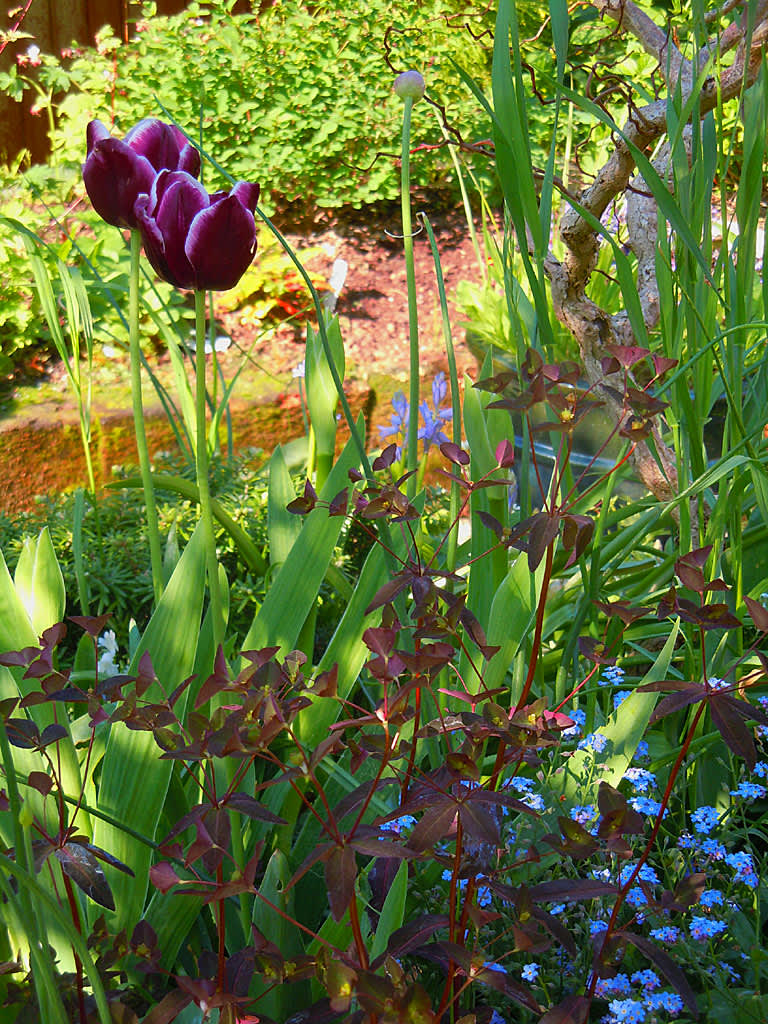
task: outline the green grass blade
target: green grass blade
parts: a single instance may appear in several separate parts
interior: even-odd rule
[[[144,651],[149,652],[158,680],[146,693],[145,698],[150,701],[169,693],[192,672],[199,637],[205,578],[205,555],[202,529],[198,525],[189,541],[134,655],[129,672],[134,672]],[[160,761],[160,752],[151,733],[130,730],[121,723],[112,726],[104,758],[98,794],[99,807],[114,819],[123,822],[138,833],[154,839],[169,782],[173,761]],[[135,877],[107,868],[116,906],[113,927],[131,929],[142,914],[147,891],[151,850],[133,836],[99,819],[93,841],[133,869]],[[177,714],[183,715],[186,698],[182,697],[176,707]]]
[[[284,655],[295,648],[301,629],[315,603],[343,523],[343,517],[329,517],[327,508],[318,507],[306,516],[301,532],[269,589],[243,644],[243,650],[253,650],[272,645],[280,646]],[[348,470],[358,465],[356,441],[351,438],[332,469],[321,495],[325,501],[329,501],[348,484]],[[357,430],[363,429],[362,418]]]

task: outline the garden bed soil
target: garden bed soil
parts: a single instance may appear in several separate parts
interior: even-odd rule
[[[394,203],[372,209],[321,214],[315,222],[291,223],[289,214],[274,219],[295,249],[318,249],[309,269],[328,281],[335,261],[344,260],[348,268],[337,306],[346,354],[345,385],[354,409],[366,411],[369,446],[379,444],[378,429],[390,420],[392,393],[406,388],[409,377],[408,303],[399,209]],[[51,363],[39,379],[14,389],[0,415],[0,510],[9,513],[34,507],[37,495],[54,493],[87,483],[78,427],[78,414],[63,365]],[[258,334],[235,313],[221,316],[221,325],[233,344],[217,356],[225,379],[231,379],[248,352],[247,363],[237,382],[231,404],[237,451],[252,449],[268,454],[277,444],[304,434],[298,384],[292,373],[304,356],[304,328],[285,322],[268,334]],[[136,463],[127,360],[97,353],[92,414],[92,451],[99,485],[110,481],[115,467]],[[475,362],[464,341],[464,331],[452,297],[461,279],[478,280],[480,272],[464,214],[458,209],[427,210],[440,251],[460,380],[466,371],[474,374]],[[447,366],[435,270],[427,235],[421,231],[414,240],[420,335],[420,369],[424,396],[434,375]],[[155,392],[147,382],[143,395],[151,451],[173,449],[174,442]],[[152,359],[153,370],[173,394],[173,378],[169,357],[162,353]]]

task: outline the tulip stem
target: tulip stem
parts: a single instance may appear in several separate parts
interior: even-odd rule
[[[139,230],[131,230],[131,241],[129,307],[129,337],[131,372],[131,386],[135,436],[146,509],[148,534],[155,604],[159,603],[163,590],[162,557],[156,502],[144,420],[141,373],[141,355],[139,339],[139,278],[141,243],[141,236]]]
[[[404,103],[401,161],[401,205],[409,319],[410,374],[406,469],[413,474],[408,481],[408,494],[412,496],[416,488],[417,449],[418,441],[418,413],[420,378],[417,304],[410,197],[410,134],[411,116],[414,100],[412,96],[405,96]]]
[[[219,583],[218,564],[209,478],[206,408],[206,373],[205,358],[206,336],[206,291],[195,290],[196,337],[196,365],[195,376],[196,398],[196,435],[195,439],[197,484],[199,496],[200,516],[205,537],[206,561],[214,646],[215,652],[224,639],[224,623],[222,597]]]

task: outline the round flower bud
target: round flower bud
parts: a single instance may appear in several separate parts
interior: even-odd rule
[[[398,97],[403,100],[410,97],[415,102],[422,98],[425,92],[425,83],[421,74],[415,70],[408,70],[397,76],[393,85],[393,90]]]

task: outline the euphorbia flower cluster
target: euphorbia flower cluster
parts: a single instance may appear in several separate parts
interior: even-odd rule
[[[144,119],[131,129],[122,141],[113,137],[99,120],[91,121],[87,129],[87,158],[83,168],[84,183],[95,210],[108,224],[140,230],[147,258],[160,276],[176,287],[199,290],[226,290],[234,287],[251,262],[256,251],[256,230],[254,215],[260,186],[240,181],[228,192],[209,194],[196,179],[201,167],[200,155],[179,129],[158,120]]]

